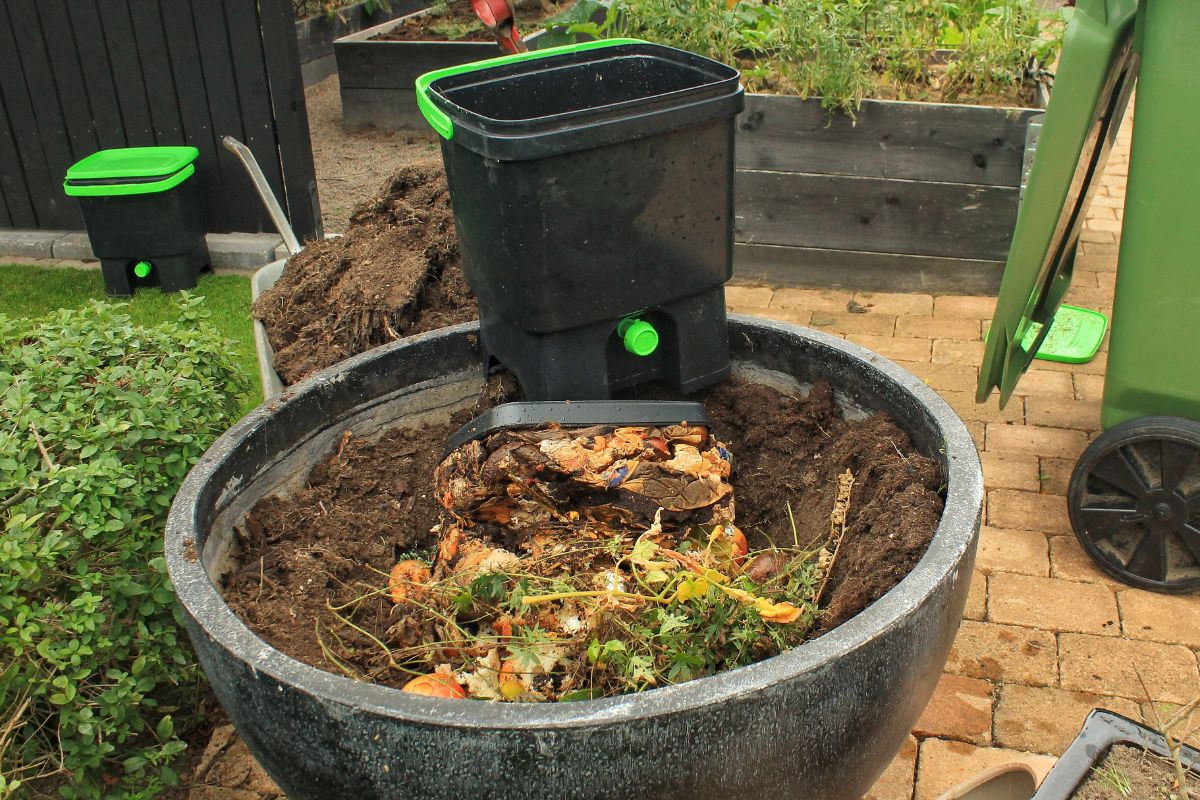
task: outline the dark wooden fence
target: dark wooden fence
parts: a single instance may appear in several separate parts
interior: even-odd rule
[[[320,236],[321,225],[291,0],[1,0],[0,5],[0,227],[58,229],[83,228],[77,202],[62,193],[64,171],[77,160],[99,149],[132,146],[191,144],[200,150],[196,176],[207,202],[210,232],[274,230],[240,163],[220,146],[221,136],[232,135],[250,146],[300,237]]]

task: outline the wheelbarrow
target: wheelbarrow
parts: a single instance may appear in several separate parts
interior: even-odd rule
[[[1106,573],[1129,585],[1160,592],[1188,592],[1200,588],[1200,373],[1192,365],[1192,344],[1200,339],[1200,226],[1200,165],[1190,147],[1200,143],[1200,129],[1192,97],[1200,56],[1193,34],[1200,29],[1200,3],[1137,0],[1079,0],[1065,37],[1060,67],[1017,221],[979,379],[977,401],[984,402],[996,388],[1004,406],[1044,340],[1071,281],[1080,230],[1136,80],[1138,91],[1102,410],[1103,432],[1082,452],[1070,480],[1067,500],[1071,525],[1084,549]]]

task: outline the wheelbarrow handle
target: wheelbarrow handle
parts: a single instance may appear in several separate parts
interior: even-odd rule
[[[302,248],[284,212],[250,149],[232,136],[225,135],[222,139],[223,146],[241,161],[265,206],[290,255],[298,253]]]

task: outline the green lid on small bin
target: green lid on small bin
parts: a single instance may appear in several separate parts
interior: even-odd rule
[[[102,150],[84,158],[68,169],[64,186],[65,193],[72,196],[107,196],[151,193],[165,191],[181,183],[194,173],[194,162],[199,154],[197,148],[189,146],[165,146],[161,147],[142,147]]]

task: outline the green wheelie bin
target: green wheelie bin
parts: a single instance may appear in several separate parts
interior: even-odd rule
[[[1076,464],[1068,490],[1069,520],[1084,549],[1104,570],[1125,583],[1155,591],[1182,592],[1200,589],[1200,373],[1192,359],[1200,334],[1200,163],[1190,145],[1200,144],[1200,114],[1194,101],[1196,75],[1200,74],[1200,2],[1172,0],[1080,0],[1067,29],[1061,61],[1018,219],[980,373],[977,400],[983,403],[997,388],[1003,406],[1043,342],[1071,280],[1079,232],[1136,79],[1137,97],[1102,410],[1103,432],[1087,447]]]

